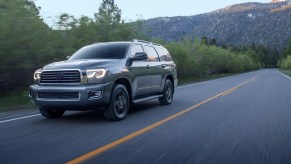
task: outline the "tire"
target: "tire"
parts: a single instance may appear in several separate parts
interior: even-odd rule
[[[128,113],[129,109],[129,95],[127,90],[125,86],[121,84],[115,84],[112,91],[107,109],[104,111],[103,112],[104,117],[108,120],[113,121],[117,121],[125,119]]]
[[[163,97],[159,98],[159,100],[160,104],[164,105],[168,105],[172,103],[173,99],[173,86],[172,82],[168,79],[166,79],[164,86],[163,93]]]
[[[39,110],[42,115],[43,116],[47,118],[58,118],[62,117],[62,116],[65,112],[65,110],[56,109],[52,109],[43,107],[40,107]]]

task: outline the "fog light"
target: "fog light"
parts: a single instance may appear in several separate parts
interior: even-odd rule
[[[102,93],[101,91],[89,91],[88,97],[89,101],[91,99],[97,99],[101,97]]]

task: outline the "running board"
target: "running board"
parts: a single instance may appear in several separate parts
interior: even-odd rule
[[[133,100],[133,103],[139,103],[140,102],[149,100],[157,98],[163,97],[163,95],[154,95],[156,96],[152,96],[139,99]]]

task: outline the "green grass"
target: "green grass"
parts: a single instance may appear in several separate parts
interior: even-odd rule
[[[21,90],[19,91],[14,91],[7,93],[2,93],[0,99],[0,112],[1,112],[12,109],[23,108],[32,107],[33,105],[30,100],[28,96],[28,91],[26,90]]]
[[[291,70],[280,70],[281,72],[291,77]]]

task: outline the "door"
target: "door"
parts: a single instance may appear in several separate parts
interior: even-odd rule
[[[131,76],[133,82],[132,91],[132,95],[134,99],[136,99],[144,97],[150,94],[151,92],[151,87],[152,83],[151,76],[151,70],[149,66],[148,65],[148,61],[146,60],[140,60],[138,61],[133,61],[130,67],[129,68]],[[141,45],[135,44],[137,45],[133,45],[130,49],[130,56],[134,56],[137,52],[144,52],[144,51]]]
[[[159,57],[154,47],[150,46],[144,46],[145,52],[147,53],[148,57],[148,62],[147,64],[149,68],[151,76],[151,94],[157,94],[161,92],[162,88],[163,81],[162,80],[162,70],[161,72],[162,65],[160,61]]]

